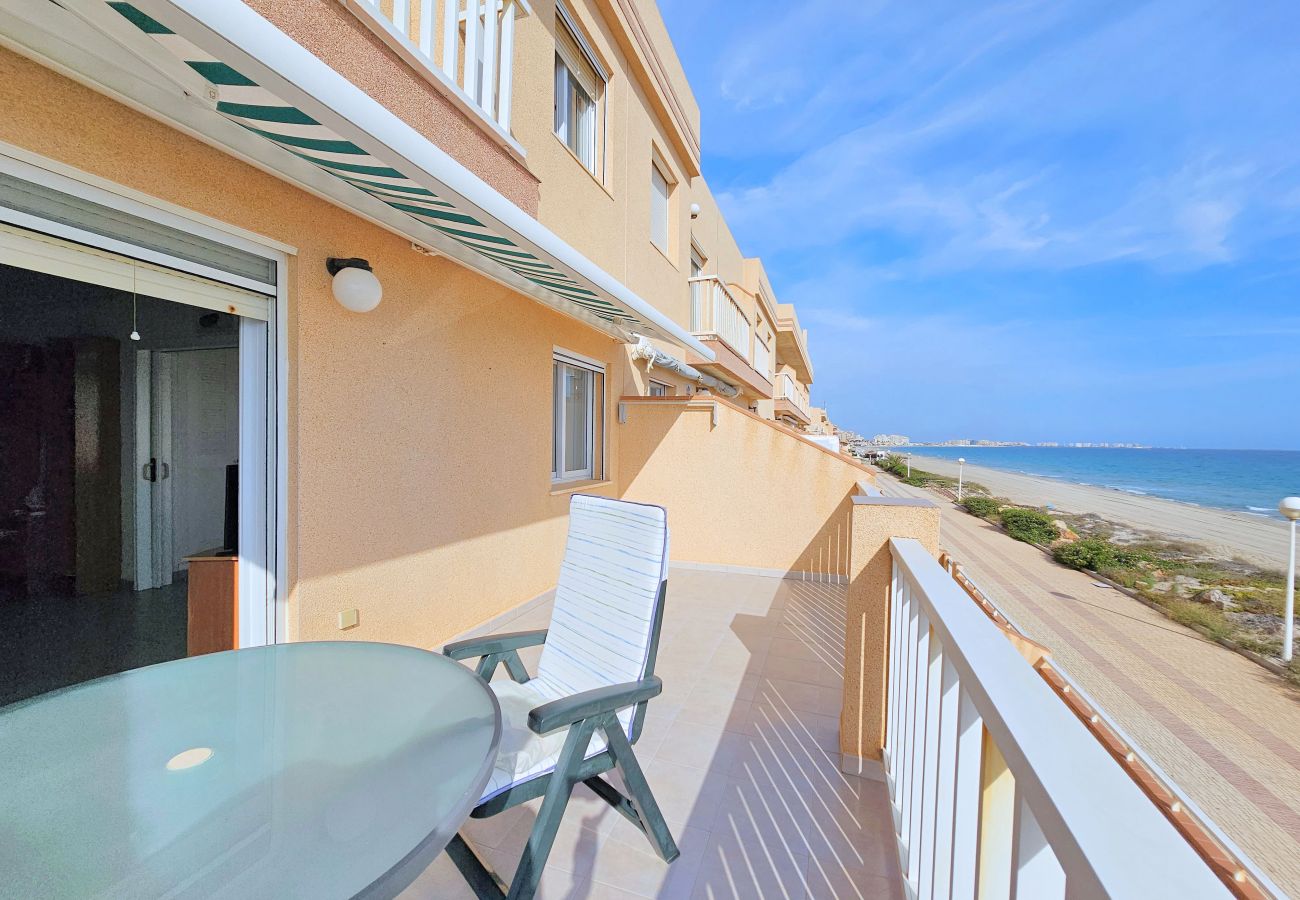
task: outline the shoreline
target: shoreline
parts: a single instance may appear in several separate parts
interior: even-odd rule
[[[1051,508],[1065,513],[1097,515],[1114,523],[1150,533],[1161,538],[1199,543],[1227,558],[1240,558],[1271,571],[1285,569],[1286,525],[1282,520],[1246,512],[1198,505],[1192,503],[1045,476],[1024,474],[967,463],[964,468],[966,480],[984,485],[992,494],[1023,505]],[[913,452],[913,464],[920,469],[956,478],[959,464],[946,458],[927,456]]]

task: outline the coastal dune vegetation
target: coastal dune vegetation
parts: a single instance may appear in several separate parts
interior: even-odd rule
[[[966,482],[959,506],[966,512],[1004,530],[1010,537],[1041,547],[1060,565],[1094,574],[1117,585],[1174,620],[1208,637],[1275,661],[1280,655],[1285,597],[1284,576],[1238,559],[1222,559],[1201,545],[1167,540],[1158,535],[1137,531],[1089,514],[1080,515],[1023,506],[992,495],[978,483]],[[928,488],[956,501],[956,480],[912,467],[910,478],[903,458],[893,455],[880,463],[881,468],[913,486]],[[1293,664],[1287,674],[1291,681],[1300,685],[1300,666]]]

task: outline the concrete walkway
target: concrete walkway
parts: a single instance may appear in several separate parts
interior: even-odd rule
[[[943,513],[941,545],[963,564],[971,577],[1024,632],[1052,649],[1054,659],[1252,860],[1285,892],[1300,898],[1300,693],[1254,663],[1199,636],[1118,591],[1096,586],[1089,576],[1058,566],[1034,547],[1017,541],[939,498]],[[889,495],[938,498],[881,475],[882,486]]]

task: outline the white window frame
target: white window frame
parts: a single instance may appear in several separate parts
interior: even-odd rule
[[[557,6],[557,28],[566,31],[582,60],[568,60],[569,51],[562,51],[560,41],[556,43],[554,77],[555,84],[553,133],[598,181],[604,183],[606,101],[609,72],[600,62],[575,20],[562,1]],[[588,99],[591,119],[589,133],[585,140],[581,140],[580,121],[575,121],[573,114],[573,97],[577,93]],[[589,67],[594,77],[593,97],[573,70],[574,65],[583,62]]]
[[[663,170],[663,166],[656,160],[652,159],[650,182],[650,242],[667,256],[669,252],[671,240],[671,197],[674,183]],[[662,218],[659,214],[660,210],[658,200],[660,193],[656,178],[663,183],[662,198]],[[663,243],[656,239],[656,226],[662,221]]]
[[[237,638],[240,648],[288,641],[288,571],[287,567],[288,477],[287,431],[288,387],[288,262],[297,249],[0,141],[0,171],[133,215],[142,217],[256,254],[276,264],[276,285],[267,294],[264,318],[255,315],[252,303],[240,311],[240,389],[242,397],[261,397],[258,401],[240,405],[240,459],[264,458],[265,464],[240,475],[239,631]],[[99,251],[98,259],[81,259],[82,264],[110,263],[114,254],[192,272],[193,265],[117,238],[102,236],[0,207],[0,221],[59,239],[71,239]],[[45,251],[53,245],[47,238],[38,250]],[[222,292],[222,285],[209,286],[214,295]],[[195,305],[196,295],[190,295],[183,301]]]
[[[603,364],[593,359],[556,347],[553,352],[552,381],[552,419],[553,427],[551,479],[553,485],[601,479],[604,475],[605,449],[604,385],[606,370]],[[585,436],[587,451],[587,465],[581,469],[565,470],[567,424],[565,418],[566,410],[558,376],[565,367],[590,373],[592,377],[591,401]],[[600,433],[596,434],[598,418],[600,423]]]

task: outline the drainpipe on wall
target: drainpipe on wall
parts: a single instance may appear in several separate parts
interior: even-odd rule
[[[637,343],[632,351],[633,358],[647,360],[647,371],[652,370],[656,365],[674,372],[715,393],[727,398],[733,398],[739,395],[739,389],[717,378],[703,373],[680,360],[658,349],[645,336],[637,335]]]

